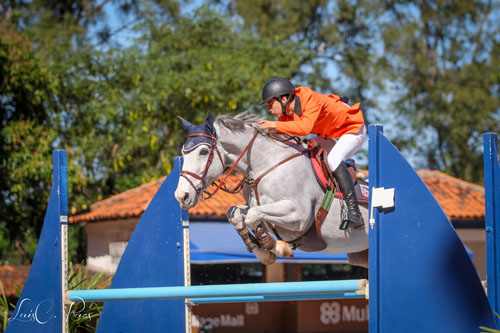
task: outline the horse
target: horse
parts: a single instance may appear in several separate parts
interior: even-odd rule
[[[271,136],[269,132],[260,129],[257,123],[261,117],[246,111],[234,116],[220,115],[214,120],[209,112],[204,123],[196,126],[179,117],[189,135],[182,148],[183,164],[177,187],[174,195],[182,209],[193,208],[204,193],[214,194],[221,188],[234,193],[239,189],[225,189],[225,181],[215,181],[226,172],[226,176],[233,171],[244,176],[240,186],[246,204],[230,207],[227,213],[228,219],[240,234],[249,251],[252,251],[261,262],[267,265],[274,263],[277,255],[285,257],[293,257],[293,251],[289,244],[303,250],[331,254],[347,253],[349,264],[368,267],[368,223],[362,228],[358,230],[351,228],[340,230],[343,211],[342,199],[335,197],[323,223],[319,229],[324,246],[318,247],[317,232],[308,232],[315,227],[315,215],[320,207],[325,194],[317,180],[309,157],[307,144],[288,136],[276,134]],[[368,208],[359,206],[364,219],[368,222]],[[217,185],[212,193],[207,192],[210,185]],[[271,235],[272,231],[280,239],[276,242]],[[248,232],[247,226],[253,233]]]

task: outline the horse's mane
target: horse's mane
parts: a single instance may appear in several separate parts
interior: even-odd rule
[[[260,128],[258,121],[262,119],[261,117],[248,111],[244,111],[235,116],[224,115],[220,115],[216,117],[215,122],[221,129],[226,130],[233,132],[243,132],[249,127],[260,133],[266,139],[272,141],[276,140],[281,141],[280,139],[288,140],[294,137],[292,135],[276,133],[272,136],[268,135],[267,131]]]
[[[218,125],[224,128],[234,132],[241,132],[245,131],[246,124],[247,125],[256,130],[262,133],[263,132],[257,124],[258,121],[262,119],[261,117],[248,111],[244,111],[235,116],[224,115],[220,115],[216,117],[215,122]]]

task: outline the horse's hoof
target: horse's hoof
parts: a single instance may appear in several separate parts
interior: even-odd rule
[[[283,241],[280,240],[276,242],[275,250],[278,255],[282,257],[293,258],[294,258],[294,253],[289,244]]]
[[[262,264],[266,265],[270,265],[273,264],[276,260],[276,256],[274,253],[267,251],[261,250],[257,250],[253,253],[255,253],[256,257],[260,260]]]

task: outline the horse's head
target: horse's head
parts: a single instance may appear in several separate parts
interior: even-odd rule
[[[217,136],[213,121],[212,115],[208,113],[205,123],[196,126],[181,118],[184,128],[188,131],[189,135],[182,149],[183,165],[177,188],[175,192],[175,197],[183,209],[188,209],[193,207],[197,204],[199,197],[211,183],[224,172],[224,158],[217,140]]]

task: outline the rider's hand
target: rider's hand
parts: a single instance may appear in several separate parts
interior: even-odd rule
[[[275,130],[276,128],[276,121],[260,120],[258,123],[261,129],[268,130]]]

